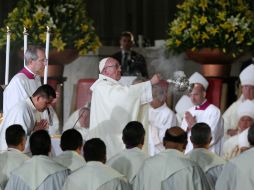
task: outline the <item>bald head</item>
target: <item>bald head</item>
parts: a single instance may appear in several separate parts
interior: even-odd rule
[[[181,128],[177,126],[173,127],[172,127],[166,130],[165,135],[163,139],[163,143],[165,148],[168,149],[176,149],[183,152],[185,150],[187,143],[187,133]]]
[[[204,87],[203,85],[199,83],[195,83],[193,88],[190,94],[190,96],[191,100],[194,105],[201,105],[204,101],[206,96],[206,92]]]

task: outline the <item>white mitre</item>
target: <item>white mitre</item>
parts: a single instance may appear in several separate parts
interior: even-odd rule
[[[207,89],[209,84],[208,82],[200,73],[196,72],[192,74],[189,79],[190,84],[193,84],[197,83],[201,84],[205,89],[205,90]]]
[[[244,102],[240,104],[238,109],[237,112],[238,119],[239,119],[244,116],[248,116],[252,118],[253,120],[254,118],[254,102],[250,100],[245,100]]]
[[[252,64],[251,64],[242,71],[239,76],[241,83],[241,85],[250,85],[254,86],[254,65]]]

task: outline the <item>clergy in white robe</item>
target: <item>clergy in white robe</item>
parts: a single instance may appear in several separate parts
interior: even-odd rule
[[[69,173],[68,169],[60,165],[56,162],[50,159],[48,156],[51,146],[51,140],[49,135],[47,131],[43,130],[38,130],[32,134],[29,140],[29,143],[32,154],[32,158],[26,161],[18,168],[11,173],[11,176],[6,186],[5,190],[45,190],[43,189],[52,190],[62,190],[62,187]]]
[[[228,161],[229,162],[225,165],[221,174],[217,181],[215,190],[238,190],[240,189],[249,190],[253,189],[254,179],[254,167],[253,163],[254,153],[254,126],[252,125],[249,130],[248,135],[248,140],[251,146],[251,148],[242,153],[238,156]]]
[[[81,154],[81,150],[83,146],[83,140],[81,134],[75,129],[68,129],[62,134],[61,139],[60,146],[63,151],[64,152],[52,159],[54,160],[63,166],[67,168],[72,172],[80,168],[85,165],[85,161],[83,157],[79,154]]]
[[[245,101],[239,105],[237,112],[238,124],[237,130],[237,134],[235,135],[231,134],[233,135],[225,141],[223,145],[223,154],[225,158],[226,159],[230,159],[236,156],[241,153],[241,148],[245,147],[249,147],[249,144],[247,139],[248,129],[254,122],[254,102],[250,100]]]
[[[211,134],[211,130],[209,126],[205,123],[197,123],[192,127],[191,132],[191,136],[190,138],[193,145],[194,149],[187,154],[187,157],[196,162],[202,169],[205,174],[212,190],[213,188],[214,190],[217,179],[220,175],[224,165],[226,161],[214,153],[213,153],[208,150],[209,148],[210,143],[212,139]]]
[[[45,120],[41,120],[38,122],[36,118],[39,112],[42,112],[47,109],[47,108],[56,96],[54,89],[49,85],[42,85],[34,92],[33,96],[17,103],[14,107],[13,106],[4,119],[4,120],[0,129],[0,150],[6,150],[7,148],[6,142],[5,139],[5,132],[8,127],[13,124],[18,124],[22,126],[28,136],[30,135],[33,130],[44,129],[48,128],[47,121]]]
[[[174,112],[167,106],[165,101],[166,97],[166,93],[164,89],[158,84],[159,85],[153,85],[152,90],[153,97],[153,101],[150,103],[149,110],[149,142],[148,146],[149,148],[149,155],[153,156],[154,155],[164,150],[163,142],[163,138],[165,134],[166,129],[176,125],[176,117]]]
[[[222,119],[220,110],[215,105],[211,104],[207,101],[205,97],[206,95],[206,91],[205,91],[208,86],[208,81],[200,74],[196,72],[189,79],[190,83],[195,85],[194,86],[190,94],[190,97],[192,102],[195,106],[191,107],[185,114],[181,127],[182,128],[188,132],[188,136],[190,137],[191,133],[191,127],[196,123],[203,122],[207,124],[211,127],[212,135],[212,142],[211,142],[209,150],[219,155],[221,154],[222,144],[222,140],[224,132],[223,125],[223,121]],[[189,141],[186,148],[185,153],[187,153],[193,149],[192,143]]]
[[[128,123],[125,127],[123,131],[123,136],[122,138],[125,145],[126,149],[117,154],[107,161],[107,165],[111,166],[112,168],[116,170],[120,173],[125,175],[127,178],[130,184],[133,184],[134,179],[136,176],[144,161],[148,156],[148,155],[141,151],[144,143],[145,131],[142,124],[141,123],[136,121],[133,121]]]
[[[224,123],[224,130],[225,134],[224,137],[226,141],[229,137],[234,135],[237,134],[237,124],[238,122],[237,111],[241,103],[242,103],[246,100],[252,100],[250,101],[254,102],[254,74],[253,76],[254,70],[254,65],[252,64],[251,64],[242,71],[239,76],[241,84],[241,87],[242,93],[239,99],[233,103],[231,105],[224,113],[223,115]]]
[[[100,73],[99,77],[91,87],[92,94],[91,107],[90,127],[89,134],[89,138],[95,137],[99,137],[104,141],[107,146],[107,154],[108,158],[109,158],[124,149],[124,146],[121,140],[121,133],[125,125],[130,121],[140,121],[145,125],[146,122],[142,120],[148,116],[148,110],[143,110],[142,105],[146,104],[152,100],[152,94],[151,85],[159,83],[159,75],[155,74],[150,81],[128,86],[123,86],[118,82],[121,77],[121,67],[118,61],[112,58],[105,58],[100,61],[99,67]],[[144,116],[141,119],[140,116]]]
[[[190,108],[194,106],[194,105],[191,100],[189,96],[185,95],[183,95],[177,102],[175,106],[176,115],[177,121],[177,125],[180,126],[181,126],[183,118],[184,118],[184,113]]]
[[[205,175],[202,170],[197,164],[186,157],[183,153],[187,143],[187,133],[179,127],[172,127],[166,131],[164,139],[164,145],[166,149],[158,154],[150,158],[146,159],[138,174],[134,181],[133,190],[158,190],[165,189],[176,190],[180,189],[197,190],[209,190],[210,188]]]
[[[26,142],[26,137],[25,132],[22,127],[22,126],[16,124],[7,128],[6,133],[6,139],[8,147],[8,150],[0,154],[0,189],[4,189],[9,179],[11,172],[23,164],[23,162],[29,159],[30,158],[21,152],[24,150]]]
[[[64,125],[63,130],[64,131],[68,130],[69,129],[73,128],[80,132],[82,136],[84,141],[87,140],[88,130],[89,130],[90,116],[90,108],[86,106],[77,110],[73,113],[72,114],[68,119]]]
[[[98,138],[94,138],[87,141],[84,146],[84,156],[87,163],[84,167],[80,168],[69,176],[66,181],[63,188],[65,190],[85,190],[83,189],[92,190],[129,190],[130,186],[127,181],[123,174],[121,174],[115,170],[105,164],[106,160],[106,147],[104,142]]]
[[[25,62],[26,64],[22,70],[13,77],[8,85],[5,89],[3,95],[3,113],[4,117],[7,115],[11,108],[21,101],[22,101],[30,97],[37,89],[37,88],[41,86],[41,80],[39,74],[43,73],[44,68],[46,61],[45,55],[44,48],[37,46],[29,46],[25,54]],[[50,134],[54,134],[59,133],[58,128],[59,130],[59,121],[57,116],[53,108],[49,106],[49,111],[47,110],[41,114],[41,118],[49,120],[49,130]]]

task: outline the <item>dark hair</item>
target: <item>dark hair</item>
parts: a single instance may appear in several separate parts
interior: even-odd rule
[[[252,124],[248,131],[248,140],[250,144],[250,145],[254,146],[254,124]]]
[[[82,146],[83,142],[82,136],[81,136],[80,132],[79,132],[75,129],[69,129],[65,131],[64,132],[61,137],[61,140],[60,145],[63,151],[68,150],[75,150],[80,147]]]
[[[10,126],[6,129],[5,136],[7,145],[10,146],[10,145],[15,146],[19,145],[26,136],[25,130],[24,130],[22,126],[18,124],[14,124]]]
[[[140,144],[144,144],[144,141],[145,131],[143,126],[142,123],[141,123],[137,121],[132,121],[128,123],[123,130],[122,134],[122,138],[124,143],[126,146],[126,148],[132,148],[138,146]]]
[[[88,139],[84,145],[83,149],[84,157],[87,162],[92,161],[106,161],[106,146],[104,142],[99,138],[93,138],[89,140]]]
[[[25,56],[25,61],[26,65],[28,64],[29,60],[37,60],[38,58],[37,52],[40,51],[38,50],[44,51],[44,48],[40,46],[37,46],[32,45],[28,46],[28,47],[25,53],[25,54],[24,58]]]
[[[33,93],[32,97],[33,96],[34,97],[38,95],[39,95],[45,98],[49,98],[51,97],[56,98],[56,94],[55,91],[50,85],[46,84],[41,86]]]
[[[194,124],[194,125],[191,130],[191,140],[193,144],[198,145],[205,145],[210,143],[211,133],[211,129],[208,124],[201,122],[202,123],[198,123]]]
[[[125,31],[121,33],[120,38],[121,39],[123,37],[127,37],[131,38],[131,41],[134,42],[134,37],[132,33],[128,31]]]
[[[48,156],[49,153],[51,149],[51,141],[50,137],[48,133],[48,131],[44,130],[39,130],[37,131],[36,131],[31,135],[29,140],[30,148],[32,155],[44,155]]]
[[[177,126],[173,126],[175,127],[172,127],[166,130],[165,133],[163,140],[163,142],[168,141],[176,143],[183,143],[183,144],[187,143],[187,134],[184,130]],[[172,131],[175,131],[173,130],[178,131],[178,135],[174,134],[172,134]]]

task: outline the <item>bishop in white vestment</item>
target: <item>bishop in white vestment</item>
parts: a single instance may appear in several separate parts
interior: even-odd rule
[[[232,136],[232,132],[237,131],[237,127],[238,119],[237,112],[239,107],[244,101],[249,100],[253,102],[254,102],[254,74],[253,76],[254,70],[254,65],[252,64],[251,64],[242,71],[239,76],[241,84],[241,87],[242,93],[239,99],[232,104],[224,113],[223,115],[224,123],[224,129],[225,135],[224,137],[226,141],[230,136]]]
[[[200,74],[196,72],[189,79],[190,83],[194,84],[194,86],[190,95],[192,102],[195,106],[191,107],[185,114],[181,127],[182,128],[188,132],[188,136],[190,137],[191,133],[191,127],[196,123],[198,123],[203,122],[207,124],[211,127],[212,135],[212,141],[209,150],[219,155],[221,154],[222,144],[222,138],[224,133],[223,126],[223,121],[222,119],[220,110],[215,105],[211,104],[206,100],[205,95],[206,97],[206,93],[205,91],[208,86],[208,81]],[[186,153],[187,153],[193,149],[192,143],[191,143],[189,139],[185,152]]]
[[[238,124],[237,130],[237,134],[232,136],[225,141],[223,145],[223,154],[225,158],[226,159],[230,159],[236,156],[241,153],[241,148],[245,147],[249,147],[249,143],[247,137],[248,132],[249,128],[254,122],[254,102],[250,100],[245,101],[239,105],[237,112]]]
[[[217,181],[215,190],[237,190],[242,189],[247,190],[251,190],[253,189],[254,179],[254,167],[253,163],[254,153],[254,126],[252,125],[249,130],[248,135],[248,140],[251,146],[251,148],[242,153],[238,156],[228,161],[229,162],[225,165],[221,174]]]
[[[110,58],[105,58],[100,61],[99,69],[101,74],[100,73],[99,77],[91,87],[92,95],[91,106],[90,129],[89,134],[89,138],[96,137],[100,137],[104,141],[107,146],[107,154],[108,158],[109,158],[124,149],[124,146],[121,139],[121,133],[125,125],[130,121],[140,121],[144,124],[147,122],[142,120],[148,114],[148,110],[143,110],[142,105],[146,104],[152,100],[152,92],[151,85],[159,82],[159,76],[154,74],[153,78],[149,81],[129,86],[123,86],[118,82],[121,77],[121,68],[117,60]],[[140,118],[141,115],[145,116]],[[143,113],[140,111],[144,111]]]

